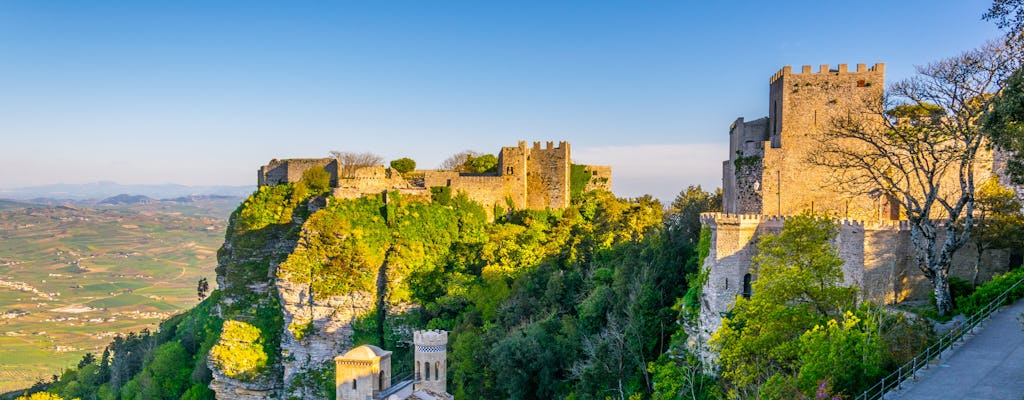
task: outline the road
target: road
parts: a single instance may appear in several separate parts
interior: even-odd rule
[[[916,381],[904,383],[902,390],[890,393],[885,399],[915,400],[934,399],[996,400],[1005,399],[1019,400],[1024,399],[1024,326],[1018,318],[1024,313],[1024,299],[998,311],[987,321],[980,326],[976,334],[965,342],[945,353],[940,361],[936,361],[926,370],[921,371]]]

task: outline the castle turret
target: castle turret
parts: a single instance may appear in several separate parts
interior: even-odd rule
[[[341,400],[364,400],[376,395],[380,392],[388,389],[391,385],[391,356],[392,352],[383,350],[375,346],[369,345],[363,345],[352,349],[343,355],[335,358],[336,368],[336,399]]]
[[[427,389],[436,393],[447,393],[446,386],[447,369],[446,356],[448,336],[448,332],[440,330],[414,331],[415,363],[415,390]]]

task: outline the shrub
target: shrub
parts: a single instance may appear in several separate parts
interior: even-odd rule
[[[957,299],[957,305],[960,311],[966,316],[970,316],[976,313],[1006,290],[1022,279],[1024,279],[1024,268],[1019,268],[1004,274],[996,276],[990,281],[982,285],[978,286],[974,292],[968,296]],[[1024,296],[1024,285],[1018,285],[1009,295],[1003,304],[1007,304]]]
[[[210,358],[220,371],[229,377],[244,380],[254,380],[267,366],[268,357],[264,350],[259,328],[244,322],[232,320],[224,321],[223,329],[218,342],[210,351]]]
[[[301,181],[312,194],[321,194],[327,192],[331,188],[330,184],[331,176],[324,168],[314,167],[304,171]]]
[[[404,158],[397,159],[390,162],[391,168],[400,173],[404,174],[415,169],[416,165],[415,161],[407,157],[402,157]]]

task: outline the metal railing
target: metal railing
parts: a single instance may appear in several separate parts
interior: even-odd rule
[[[904,381],[915,376],[918,371],[929,364],[933,359],[941,359],[942,353],[949,349],[952,345],[960,341],[978,325],[1006,303],[1010,293],[1024,282],[1024,278],[1021,278],[962,324],[955,327],[939,338],[937,342],[927,348],[895,371],[883,378],[875,385],[868,389],[856,398],[856,400],[873,400],[880,399],[892,389],[901,388]]]

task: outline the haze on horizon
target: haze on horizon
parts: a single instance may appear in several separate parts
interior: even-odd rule
[[[835,3],[812,1],[754,4],[687,4],[680,2],[525,2],[486,4],[464,1],[433,3],[409,1],[363,3],[263,2],[216,4],[189,1],[172,3],[11,1],[0,4],[0,46],[5,52],[0,68],[0,171],[0,189],[44,184],[113,181],[127,184],[254,185],[256,168],[273,158],[324,157],[332,150],[371,151],[389,160],[409,156],[422,168],[434,168],[448,155],[466,149],[492,153],[521,141],[570,141],[575,162],[613,165],[615,192],[622,197],[648,193],[668,202],[686,185],[720,186],[721,162],[727,158],[728,125],[737,117],[758,118],[767,115],[768,77],[784,65],[886,63],[888,83],[911,75],[914,67],[976,47],[999,34],[994,25],[979,18],[991,2],[973,0]]]

